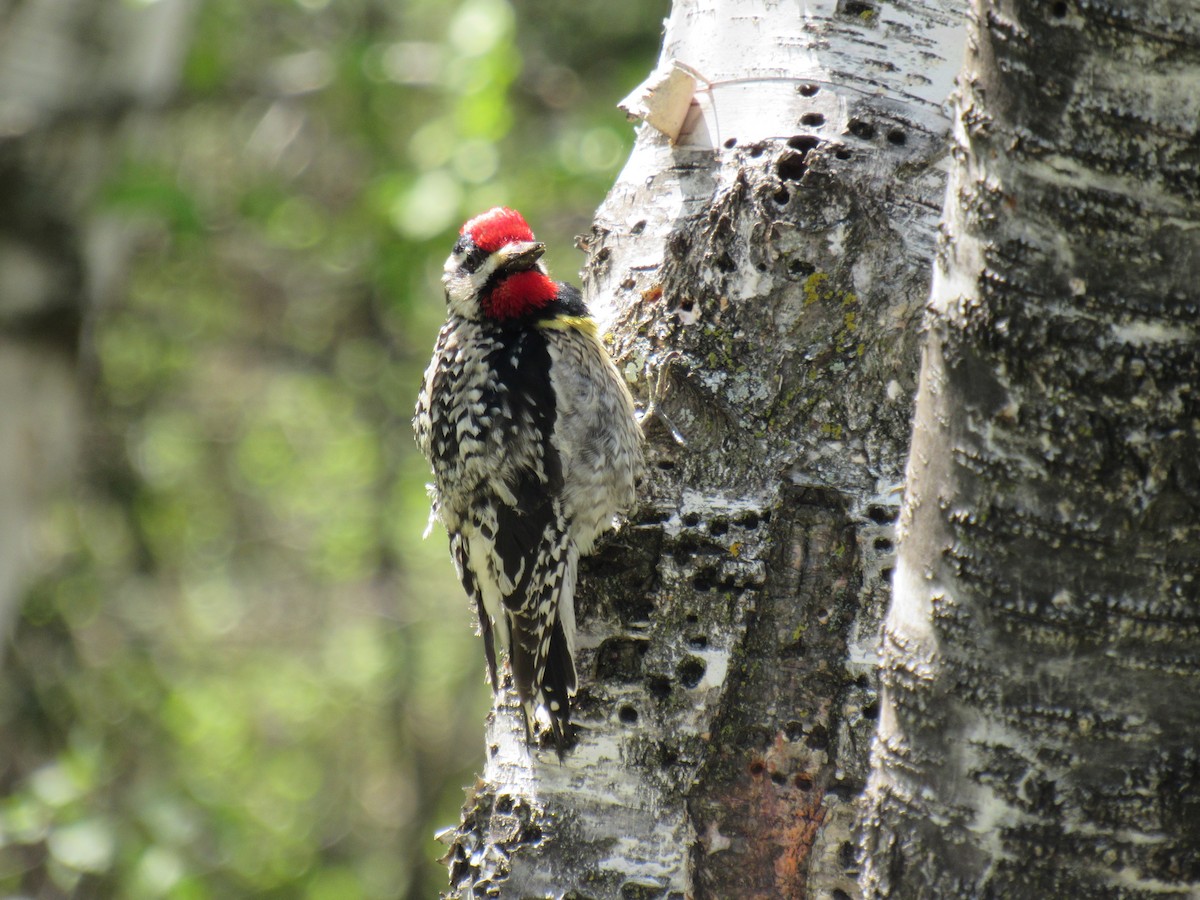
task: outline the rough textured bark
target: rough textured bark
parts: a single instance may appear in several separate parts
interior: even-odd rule
[[[0,635],[7,634],[27,573],[36,558],[36,520],[48,496],[69,477],[80,440],[81,412],[77,387],[80,337],[87,311],[109,290],[115,273],[121,271],[125,240],[122,228],[85,213],[113,155],[112,134],[127,112],[160,103],[175,85],[192,4],[183,0],[164,0],[146,7],[93,0],[28,0],[20,3],[0,2],[0,410]]]
[[[1200,894],[1200,612],[1195,568],[1200,552],[1200,335],[1196,332],[1200,277],[1200,91],[1200,8],[1194,3],[978,1],[957,101],[956,148],[923,358],[893,605],[887,621],[882,711],[871,789],[866,893],[879,897],[1162,897]]]
[[[468,800],[459,828],[446,834],[453,897],[760,898],[856,895],[855,802],[865,783],[874,712],[873,656],[891,558],[891,529],[909,430],[917,325],[927,293],[947,126],[940,106],[959,62],[941,56],[962,46],[952,5],[808,4],[802,17],[791,3],[679,0],[667,25],[662,65],[676,58],[698,74],[699,91],[677,143],[643,126],[633,154],[585,239],[587,299],[611,327],[614,351],[644,407],[650,469],[631,520],[584,567],[578,599],[582,682],[575,715],[583,734],[560,765],[552,752],[528,753],[514,709],[498,708],[489,720],[487,769]]]

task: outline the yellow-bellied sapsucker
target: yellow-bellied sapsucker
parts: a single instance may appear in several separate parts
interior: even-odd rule
[[[476,604],[493,691],[497,689],[497,647],[507,654],[515,687],[524,708],[527,738],[537,709],[545,710],[555,743],[562,752],[576,683],[574,594],[578,559],[634,500],[635,481],[642,465],[641,438],[630,393],[599,340],[596,326],[575,287],[551,280],[541,259],[544,249],[518,211],[496,207],[466,222],[446,263],[443,277],[448,311],[420,392],[414,424],[417,440],[434,472],[433,509],[448,530],[451,553],[464,588]]]

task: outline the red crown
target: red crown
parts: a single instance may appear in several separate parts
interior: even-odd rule
[[[469,235],[478,247],[489,253],[493,252],[510,243],[532,241],[534,237],[530,227],[520,213],[512,209],[501,207],[495,207],[471,219],[463,225],[460,234]]]

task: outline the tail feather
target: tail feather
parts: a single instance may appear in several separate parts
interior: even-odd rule
[[[570,719],[570,698],[574,695],[577,685],[574,661],[565,636],[561,619],[555,622],[541,681],[541,703],[548,713],[551,731],[560,754],[564,750]]]
[[[518,619],[514,624],[510,660],[514,683],[524,712],[527,735],[532,733],[534,712],[539,708],[544,709],[548,717],[550,731],[560,755],[565,750],[570,722],[570,700],[576,691],[577,679],[573,657],[568,644],[561,619],[556,619],[550,634],[543,638],[539,647],[537,634],[523,627]]]
[[[570,699],[574,694],[577,686],[576,671],[561,620],[556,619],[552,631],[539,642],[537,634],[524,627],[519,618],[514,623],[510,660],[514,683],[525,714],[527,733],[532,733],[534,712],[539,708],[544,709],[548,717],[551,734],[560,753],[565,749],[568,728],[570,723]]]
[[[535,702],[535,693],[533,688],[534,657],[530,647],[533,637],[514,622],[509,651],[509,661],[513,677],[513,684],[520,700],[527,743],[532,743]]]
[[[496,663],[500,651],[506,651],[514,685],[524,712],[527,736],[533,733],[536,710],[544,709],[549,721],[549,730],[561,755],[568,742],[571,699],[578,685],[574,657],[575,629],[574,596],[579,554],[560,497],[551,494],[540,502],[528,501],[520,508],[485,504],[472,510],[471,541],[452,541],[464,585],[476,600],[493,686],[497,688]]]
[[[536,700],[535,677],[535,647],[536,635],[530,632],[518,617],[513,623],[509,653],[509,659],[513,677],[513,682],[523,706],[531,704]]]

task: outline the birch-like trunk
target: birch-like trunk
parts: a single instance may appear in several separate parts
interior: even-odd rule
[[[1200,160],[1200,8],[1194,3],[977,1],[957,103],[956,146],[923,360],[893,602],[887,622],[882,712],[871,784],[866,893],[876,897],[1194,897],[1200,895],[1200,583]]]
[[[584,566],[578,598],[582,681],[575,717],[584,732],[560,765],[552,752],[528,753],[514,709],[500,707],[488,721],[486,770],[468,800],[459,828],[446,834],[453,898],[778,898],[857,895],[854,823],[875,716],[874,646],[888,590],[893,522],[909,433],[918,326],[928,289],[948,130],[942,107],[962,51],[954,2],[884,6],[869,2],[789,4],[756,0],[678,0],[667,24],[661,70],[677,59],[698,76],[698,91],[677,143],[645,125],[585,244],[587,300],[611,328],[614,352],[644,406],[650,470],[631,520]]]
[[[88,207],[114,156],[114,135],[127,113],[162,103],[176,83],[192,4],[186,0],[165,0],[147,5],[88,0],[0,1],[0,647],[11,626],[24,583],[37,558],[37,522],[50,495],[70,477],[80,441],[82,410],[78,389],[80,336],[89,311],[111,288],[123,268],[127,242],[123,227],[90,214]]]

